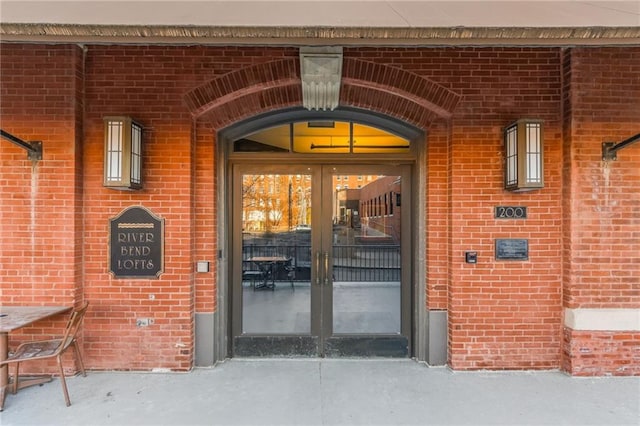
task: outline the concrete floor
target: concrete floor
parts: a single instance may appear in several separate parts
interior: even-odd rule
[[[0,421],[1,426],[23,425],[638,425],[640,421],[640,377],[573,378],[556,371],[536,372],[453,372],[446,368],[431,368],[410,360],[360,359],[268,359],[264,360],[232,359],[212,369],[197,369],[189,373],[155,373],[89,372],[87,377],[73,377],[68,380],[72,406],[65,406],[59,379],[43,386],[24,389],[16,395],[9,394]]]

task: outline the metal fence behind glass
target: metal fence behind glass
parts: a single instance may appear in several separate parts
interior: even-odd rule
[[[333,245],[333,267],[334,281],[353,282],[400,281],[400,245]],[[310,245],[263,245],[245,244],[243,248],[243,263],[246,269],[251,268],[249,259],[254,257],[277,256],[283,256],[291,259],[290,263],[295,269],[295,281],[309,281],[312,259]],[[282,271],[277,274],[276,279],[281,280],[287,280],[291,278],[286,275],[286,271]]]

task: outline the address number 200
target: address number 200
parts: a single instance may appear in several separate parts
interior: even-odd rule
[[[527,218],[527,208],[522,206],[495,206],[495,219],[522,219]]]

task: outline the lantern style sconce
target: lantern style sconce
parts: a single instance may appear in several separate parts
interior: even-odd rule
[[[118,116],[116,117],[104,117],[105,132],[104,155],[104,186],[109,188],[123,190],[137,190],[142,188],[142,126],[134,121],[130,117]]]
[[[543,125],[541,120],[522,119],[506,127],[504,131],[505,157],[505,170],[504,181],[505,189],[510,191],[519,192],[537,189],[544,187],[543,170]]]

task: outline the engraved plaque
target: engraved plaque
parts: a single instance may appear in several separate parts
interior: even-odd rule
[[[110,238],[109,249],[110,257],[109,262],[110,272],[117,278],[157,278],[163,272],[164,220],[156,216],[147,209],[139,206],[133,206],[124,210],[117,216],[110,219]]]
[[[495,258],[499,260],[528,260],[528,240],[524,239],[496,239],[495,244]]]

